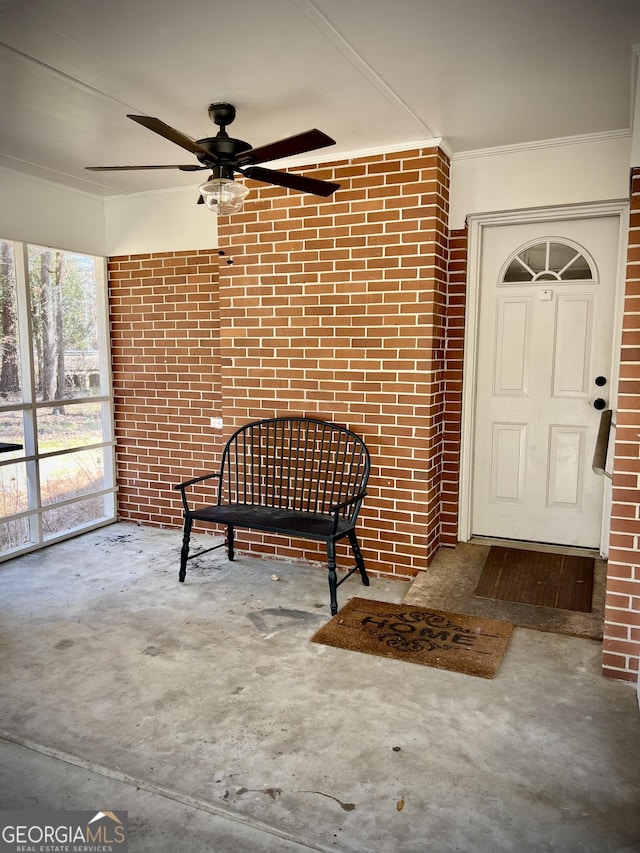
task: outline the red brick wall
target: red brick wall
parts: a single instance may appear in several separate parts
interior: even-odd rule
[[[635,169],[632,178],[631,210],[622,342],[620,358],[620,377],[617,409],[614,414],[616,439],[613,480],[613,497],[603,653],[603,671],[605,675],[637,682],[640,653],[640,169]]]
[[[428,565],[440,542],[440,493],[443,461],[444,343],[447,267],[448,161],[438,149],[364,157],[324,167],[310,174],[341,183],[341,188],[331,201],[250,182],[251,194],[242,213],[219,219],[219,243],[233,265],[222,264],[220,275],[222,398],[226,432],[251,419],[289,413],[315,416],[345,424],[364,437],[371,452],[373,468],[368,497],[362,510],[361,543],[370,570],[409,577]],[[292,558],[325,559],[322,551],[313,546],[240,532],[240,540],[264,552]]]
[[[220,408],[218,252],[214,250],[110,258],[108,265],[119,494],[118,501],[120,518],[155,525],[180,525],[180,510],[171,485],[209,468],[219,445],[219,435],[210,428],[210,419]]]
[[[181,511],[172,484],[210,468],[224,437],[247,420],[289,413],[309,415],[344,423],[364,437],[372,454],[372,476],[362,515],[362,545],[369,570],[409,578],[428,565],[440,543],[443,430],[446,386],[445,351],[448,245],[448,160],[437,148],[370,157],[326,166],[314,174],[343,184],[334,199],[324,200],[253,182],[243,213],[219,220],[220,252],[192,252],[111,258],[109,269],[121,517],[149,524],[180,525]],[[238,531],[238,547],[286,558],[324,560],[324,552],[310,544]],[[223,434],[210,428],[211,416],[224,417]],[[339,554],[339,565],[345,565],[346,545]]]
[[[372,454],[373,470],[362,516],[361,543],[370,571],[409,577],[426,568],[439,546],[447,379],[445,363],[449,163],[436,148],[352,160],[323,167],[314,174],[343,184],[335,197],[327,201],[250,181],[251,194],[242,213],[219,220],[220,257],[217,250],[110,258],[109,266],[120,517],[148,524],[180,526],[181,508],[173,484],[212,468],[224,438],[237,426],[249,420],[288,413],[311,415],[344,423],[364,437]],[[238,547],[281,557],[324,561],[324,552],[310,544],[238,531]],[[211,416],[224,416],[223,433],[210,428]],[[340,565],[346,565],[346,545],[338,555]]]

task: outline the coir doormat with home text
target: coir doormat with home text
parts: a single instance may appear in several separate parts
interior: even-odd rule
[[[415,606],[370,600],[356,597],[348,601],[340,611],[311,638],[313,642],[486,678],[495,678],[514,628],[510,623],[479,617],[456,614]]]

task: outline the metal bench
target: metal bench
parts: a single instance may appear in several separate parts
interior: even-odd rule
[[[369,453],[362,439],[353,432],[336,424],[303,417],[282,417],[257,421],[244,425],[230,437],[223,451],[219,471],[191,479],[174,487],[180,491],[184,508],[184,530],[180,564],[179,580],[184,583],[188,560],[226,545],[229,559],[234,560],[234,531],[236,527],[320,541],[326,543],[331,615],[337,614],[337,587],[358,570],[364,585],[370,585],[355,530],[356,521],[365,495],[370,466]],[[189,555],[191,531],[194,521],[226,526],[226,541],[218,545]],[[336,569],[336,542],[346,538],[350,542],[356,565],[338,583]],[[186,489],[211,480],[217,486],[215,503],[194,507],[189,502]]]

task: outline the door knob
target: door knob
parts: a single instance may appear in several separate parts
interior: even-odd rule
[[[594,400],[593,405],[596,410],[604,410],[606,407],[606,401],[602,398],[596,398],[598,399]]]

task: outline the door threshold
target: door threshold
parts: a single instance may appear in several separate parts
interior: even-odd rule
[[[487,537],[475,535],[468,540],[469,544],[479,544],[489,546],[497,546],[508,547],[516,549],[534,551],[564,555],[569,556],[579,556],[592,557],[595,559],[602,559],[601,555],[598,549],[594,549],[575,546],[567,546],[555,544]]]

